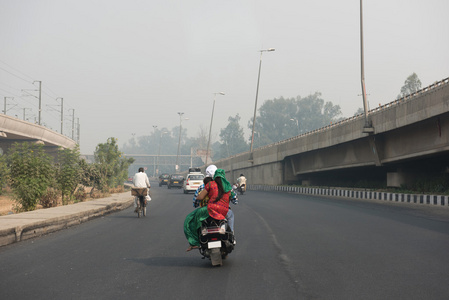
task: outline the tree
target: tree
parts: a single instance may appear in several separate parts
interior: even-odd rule
[[[404,97],[413,93],[421,89],[421,82],[416,73],[414,73],[407,77],[407,78],[404,83],[404,85],[401,89],[401,93],[397,96],[397,99]]]
[[[364,108],[361,107],[360,106],[354,114],[354,116],[361,115],[359,114],[364,114],[365,110],[364,112]]]
[[[229,117],[228,119],[229,123],[225,128],[220,130],[220,138],[221,144],[220,153],[217,157],[213,156],[215,160],[225,157],[227,157],[243,152],[248,151],[249,147],[245,140],[243,132],[243,128],[239,124],[241,118],[238,113],[235,117]]]
[[[54,183],[54,170],[51,157],[44,152],[43,145],[24,142],[25,143],[14,143],[9,151],[8,158],[8,163],[10,167],[10,181],[13,192],[17,202],[21,205],[21,210],[27,211],[34,210],[39,200],[47,193],[47,189]]]
[[[88,186],[92,187],[90,194],[92,195],[95,189],[102,190],[104,185],[105,187],[106,185],[107,184],[102,182],[102,178],[100,172],[100,165],[96,163],[91,164],[87,163],[87,161],[83,159],[82,158],[79,162],[80,174],[80,184],[84,186]]]
[[[127,159],[123,157],[123,153],[118,150],[117,139],[112,137],[107,139],[106,143],[98,145],[94,153],[95,162],[99,164],[100,172],[101,178],[102,176],[102,181],[106,183],[106,186],[101,186],[104,189],[107,185],[107,187],[112,188],[121,185],[125,182],[128,177],[128,166],[134,162],[134,158],[129,158]]]
[[[323,127],[337,121],[338,117],[341,113],[340,106],[334,105],[330,102],[325,102],[321,97],[321,93],[317,92],[304,98],[299,97],[286,99],[282,97],[278,99],[270,100],[265,101],[259,109],[259,115],[256,119],[254,145],[261,146],[279,141],[319,128]],[[247,126],[252,129],[252,121],[249,121]],[[255,142],[257,138],[259,143]]]

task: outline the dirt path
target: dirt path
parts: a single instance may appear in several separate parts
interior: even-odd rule
[[[8,197],[4,196],[0,196],[0,215],[5,215],[13,211],[13,207],[14,201]]]

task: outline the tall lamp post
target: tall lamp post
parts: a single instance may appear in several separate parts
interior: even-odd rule
[[[159,171],[158,166],[159,168],[159,159],[161,147],[161,143],[162,135],[167,133],[169,132],[164,132],[166,131],[160,133],[160,135],[159,146],[157,159],[156,168],[156,176],[158,175]]]
[[[178,164],[179,158],[180,146],[182,130],[182,117],[184,113],[182,112],[178,112],[178,114],[180,117],[180,128],[179,137],[178,146],[176,162],[175,168],[175,172],[178,172],[179,167]]]
[[[256,93],[255,104],[253,120],[252,133],[250,149],[250,152],[254,151],[253,150],[254,135],[256,116],[257,106],[258,94],[260,78],[261,67],[262,61],[262,56],[263,52],[268,52],[275,51],[275,49],[273,48],[269,48],[267,49],[259,50],[260,54],[260,58],[259,67],[257,84]]]
[[[362,0],[360,0],[360,35],[361,57],[361,83],[363,99],[364,108],[365,120],[365,124],[363,130],[364,133],[373,133],[374,129],[369,119],[368,112],[367,96],[366,91],[365,83],[364,66],[364,52],[363,31],[363,13]]]
[[[206,158],[205,164],[207,167],[208,161],[209,153],[211,137],[212,125],[213,121],[214,109],[216,96],[217,94],[221,95],[225,95],[225,93],[223,92],[219,92],[215,93],[212,94],[214,94],[214,98],[212,111],[211,118],[209,134],[208,143],[207,147]]]

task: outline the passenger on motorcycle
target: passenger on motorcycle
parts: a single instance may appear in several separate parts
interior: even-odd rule
[[[133,178],[133,185],[138,188],[148,188],[147,196],[145,198],[146,201],[150,201],[151,199],[149,195],[150,183],[147,175],[144,171],[144,170],[143,166],[138,169],[138,173],[135,174]],[[137,212],[137,207],[138,197],[135,197],[134,202],[135,212]]]
[[[189,248],[185,251],[189,251],[193,249],[199,248],[200,244],[198,236],[198,230],[201,226],[202,221],[206,220],[209,216],[217,220],[224,220],[229,210],[229,199],[232,187],[225,177],[225,173],[223,169],[216,169],[214,176],[214,180],[207,183],[203,191],[200,192],[197,198],[200,201],[207,196],[209,197],[207,205],[191,212],[186,218],[184,224],[184,232],[189,244]]]

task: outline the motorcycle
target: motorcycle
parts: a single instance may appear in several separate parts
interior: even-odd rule
[[[131,191],[132,196],[134,196],[138,197],[137,206],[136,210],[139,218],[142,216],[146,216],[146,210],[147,210],[146,206],[147,202],[146,199],[145,199],[148,192],[148,189],[146,188],[132,188]]]
[[[237,188],[237,190],[242,196],[246,190],[246,186],[245,184],[241,184],[243,185],[239,185]]]
[[[199,237],[201,245],[199,249],[200,253],[203,255],[203,259],[207,258],[211,260],[212,266],[218,266],[223,264],[223,259],[226,259],[227,255],[233,251],[235,243],[234,235],[230,229],[226,220],[217,220],[210,217],[203,222],[201,227],[199,230]]]

